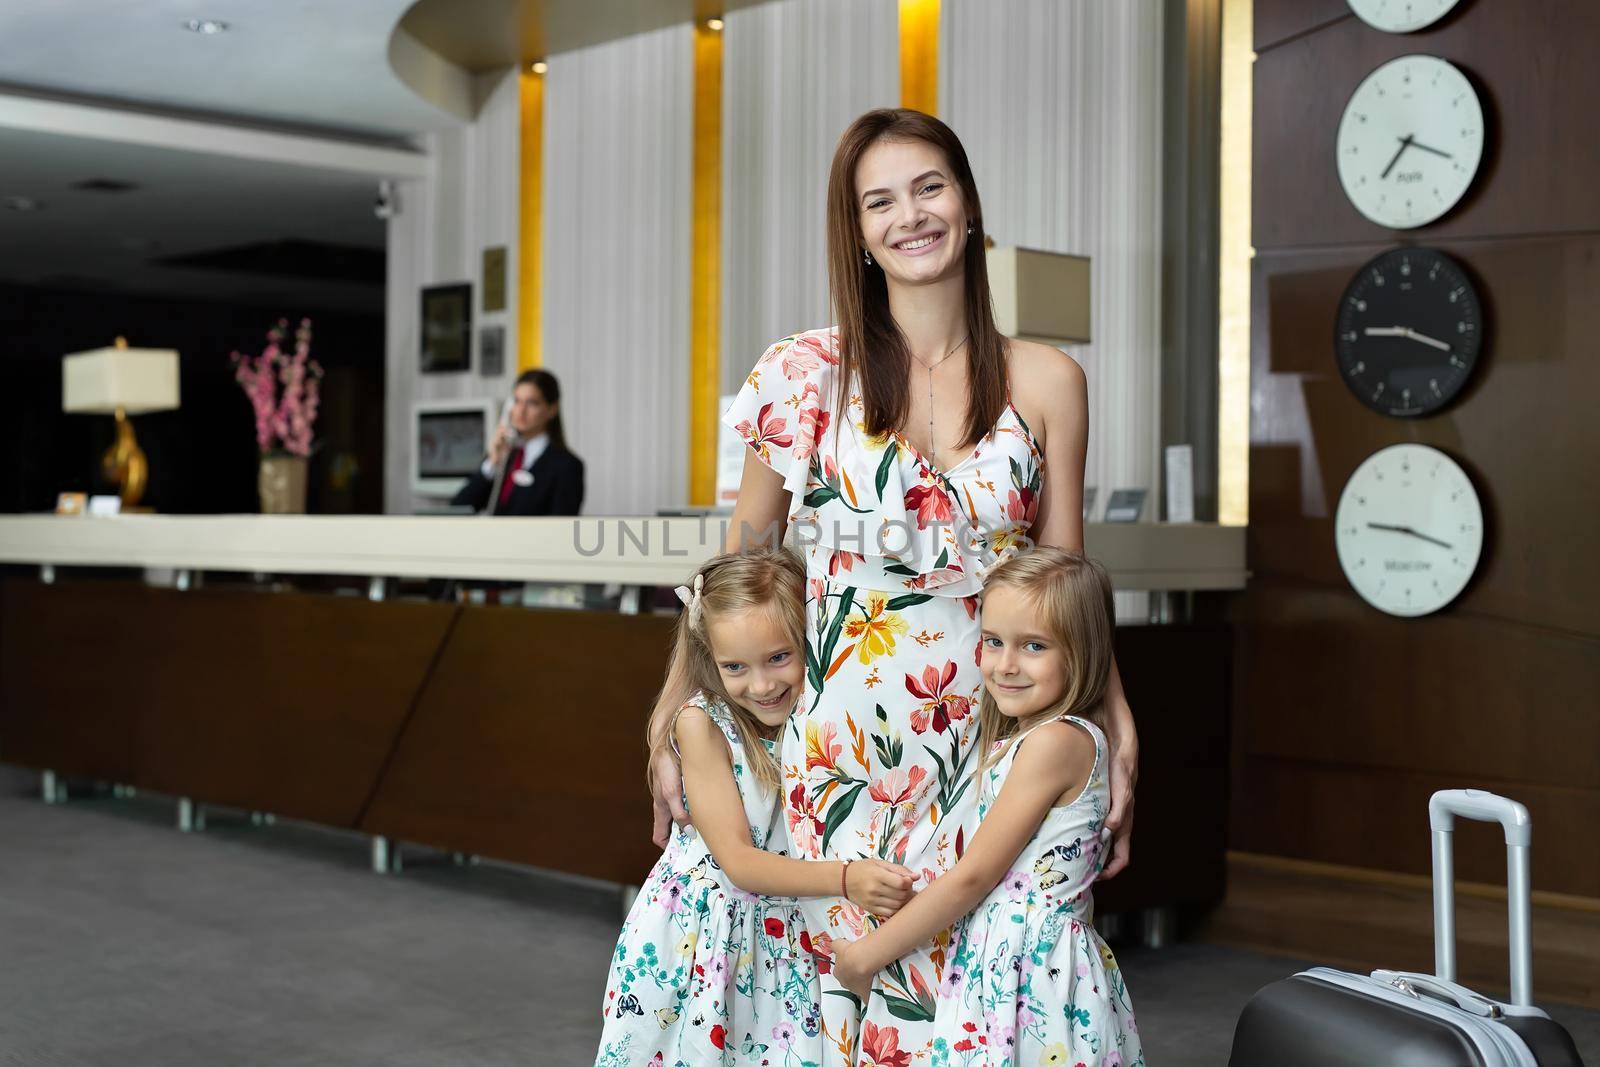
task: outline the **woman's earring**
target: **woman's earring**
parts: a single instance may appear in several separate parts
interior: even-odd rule
[[[863,252],[865,263],[869,266],[873,265],[874,261],[869,251],[864,249]]]
[[[967,226],[966,231],[969,236],[974,233],[974,226],[970,221]]]

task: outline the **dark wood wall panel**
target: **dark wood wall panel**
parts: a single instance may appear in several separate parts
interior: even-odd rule
[[[1485,508],[1486,546],[1480,571],[1457,604],[1457,610],[1600,637],[1600,561],[1588,537],[1558,535],[1590,529],[1600,517],[1600,503],[1586,487],[1600,484],[1600,439],[1591,405],[1575,399],[1600,397],[1600,350],[1583,342],[1600,334],[1600,279],[1600,236],[1554,241],[1429,242],[1465,264],[1485,298],[1490,321],[1488,344],[1470,385],[1449,409],[1425,420],[1386,419],[1358,403],[1338,376],[1333,349],[1333,318],[1343,288],[1363,262],[1387,245],[1264,255],[1255,260],[1252,319],[1256,333],[1253,388],[1266,399],[1254,436],[1248,559],[1255,575],[1294,577],[1330,587],[1346,588],[1334,546],[1332,523],[1342,486],[1360,463],[1377,449],[1402,441],[1430,444],[1453,456],[1474,480]]]
[[[1600,565],[1592,548],[1600,514],[1600,435],[1592,429],[1600,381],[1600,238],[1600,121],[1592,107],[1600,82],[1592,44],[1600,38],[1600,5],[1573,0],[1527,5],[1468,0],[1437,26],[1410,36],[1384,34],[1320,1],[1257,0],[1253,178],[1252,395],[1249,562],[1256,579],[1229,608],[1239,629],[1235,684],[1233,846],[1245,850],[1425,874],[1429,863],[1425,805],[1432,789],[1465,786],[1489,787],[1528,803],[1535,821],[1535,887],[1600,897],[1600,854],[1592,843],[1600,813]],[[1486,301],[1488,341],[1472,383],[1444,413],[1421,420],[1385,419],[1360,404],[1342,385],[1332,351],[1333,322],[1342,289],[1367,258],[1400,244],[1437,246],[1466,265]],[[1472,76],[1489,112],[1489,148],[1473,189],[1451,215],[1417,231],[1388,231],[1361,218],[1339,188],[1334,153],[1338,121],[1351,90],[1390,57],[1419,52],[1450,59]],[[1475,578],[1456,602],[1436,616],[1404,621],[1370,608],[1349,588],[1338,565],[1331,522],[1345,481],[1366,456],[1400,441],[1430,444],[1452,455],[1473,478],[1485,507],[1485,554]],[[1463,839],[1462,876],[1493,883],[1503,878],[1503,848],[1493,831]]]
[[[1431,773],[1470,783],[1492,781],[1600,791],[1600,715],[1595,714],[1595,695],[1600,693],[1600,641],[1452,612],[1418,620],[1397,619],[1375,611],[1349,592],[1263,584],[1252,593],[1251,641],[1242,649],[1247,680],[1241,695],[1254,710],[1239,742],[1248,756]],[[1380,796],[1353,799],[1355,805],[1384,803]]]
[[[1595,827],[1600,824],[1600,791],[1468,780],[1455,776],[1264,759],[1246,759],[1235,807],[1234,831],[1249,841],[1249,851],[1424,875],[1432,872],[1427,800],[1435,790],[1475,785],[1510,795],[1527,805],[1535,823],[1530,870],[1534,889],[1592,896],[1600,878],[1600,848],[1595,848]],[[1457,823],[1457,878],[1502,885],[1506,876],[1505,838],[1497,826]]]
[[[640,883],[660,853],[650,842],[650,804],[645,785],[645,725],[666,665],[674,619],[664,617],[467,607],[457,625],[363,823],[363,830],[396,838],[634,884]]]
[[[1255,52],[1260,53],[1288,39],[1308,32],[1336,20],[1354,18],[1346,0],[1256,0],[1253,16],[1253,36]]]
[[[1335,159],[1335,138],[1346,101],[1364,77],[1383,62],[1418,51],[1450,60],[1472,79],[1485,106],[1490,145],[1474,189],[1453,212],[1424,232],[1452,238],[1600,231],[1600,198],[1593,196],[1594,146],[1600,139],[1600,113],[1591,104],[1600,94],[1600,65],[1593,61],[1594,44],[1600,37],[1600,7],[1587,0],[1549,0],[1535,4],[1469,0],[1464,10],[1436,28],[1410,35],[1382,34],[1352,16],[1260,54],[1254,66],[1254,246],[1264,248],[1388,240],[1389,231],[1361,216],[1340,190]]]

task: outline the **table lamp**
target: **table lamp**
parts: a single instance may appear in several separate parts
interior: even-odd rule
[[[987,266],[997,328],[1002,335],[1056,346],[1090,342],[1090,260],[1086,257],[1009,246],[987,248]]]
[[[148,480],[148,465],[144,452],[139,448],[129,416],[179,408],[178,352],[174,350],[129,348],[125,339],[119,336],[112,347],[65,355],[63,362],[63,412],[116,415],[117,437],[102,459],[102,471],[107,481],[117,487],[123,508],[132,508],[140,501]]]

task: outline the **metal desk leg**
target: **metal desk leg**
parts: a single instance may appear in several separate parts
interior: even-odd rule
[[[384,874],[398,874],[403,870],[399,843],[380,835],[376,835],[371,838],[371,860],[373,873]]]
[[[1176,909],[1171,906],[1162,906],[1143,910],[1140,915],[1140,942],[1143,947],[1155,949],[1166,947],[1171,941],[1176,927]]]
[[[195,833],[204,832],[206,825],[205,810],[203,804],[194,801],[187,797],[179,797],[178,802],[176,824],[179,831],[185,833]]]

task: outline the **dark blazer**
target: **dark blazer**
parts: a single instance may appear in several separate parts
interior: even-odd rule
[[[504,507],[496,507],[494,514],[516,516],[574,516],[579,514],[584,496],[584,464],[578,457],[552,441],[530,468],[534,483],[527,486],[514,485]],[[494,482],[479,471],[474,472],[452,500],[452,504],[469,505],[481,512],[488,506]],[[508,471],[505,478],[510,479],[513,472]]]

